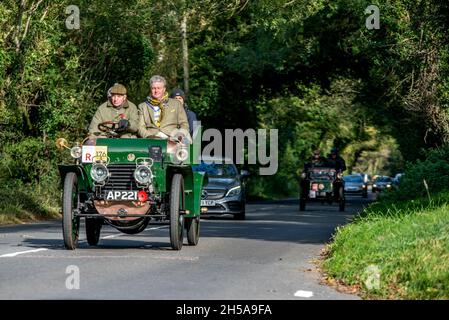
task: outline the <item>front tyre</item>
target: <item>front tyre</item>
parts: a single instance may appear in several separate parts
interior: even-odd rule
[[[189,218],[186,222],[187,238],[189,246],[190,245],[195,246],[198,244],[199,238],[200,223],[200,219],[199,217],[195,217],[193,218]]]
[[[170,198],[170,241],[172,249],[176,250],[180,250],[182,248],[183,242],[184,216],[180,214],[180,210],[185,210],[185,200],[184,189],[183,176],[180,174],[174,174],[172,180]]]
[[[246,211],[244,206],[242,211],[237,213],[233,215],[234,220],[245,220],[246,218]]]
[[[78,212],[79,208],[79,198],[77,177],[74,172],[69,172],[65,177],[64,183],[63,196],[63,204],[62,208],[63,216],[62,225],[63,223],[63,236],[65,248],[69,250],[73,250],[77,247],[79,234],[79,230],[80,218],[75,216],[75,212]]]
[[[86,231],[87,241],[90,246],[97,246],[100,239],[100,235],[103,222],[102,220],[90,218],[86,218],[85,222],[86,226]]]

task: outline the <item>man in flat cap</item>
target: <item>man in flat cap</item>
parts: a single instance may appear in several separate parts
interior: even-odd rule
[[[110,121],[117,123],[116,130],[118,137],[125,138],[135,138],[139,127],[139,116],[137,108],[135,104],[127,100],[127,89],[121,84],[115,83],[108,91],[108,101],[99,106],[89,126],[89,135],[92,136],[103,137],[107,135],[98,128],[98,124]]]

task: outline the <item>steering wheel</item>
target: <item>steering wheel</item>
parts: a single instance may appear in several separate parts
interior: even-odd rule
[[[116,131],[118,127],[118,122],[110,121],[106,121],[98,124],[98,129],[102,132],[106,133],[109,136],[114,137],[118,136],[118,133]]]

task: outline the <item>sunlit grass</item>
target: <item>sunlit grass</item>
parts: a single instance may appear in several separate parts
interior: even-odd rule
[[[362,216],[353,223],[339,229],[334,238],[334,242],[328,247],[328,255],[323,264],[324,270],[331,276],[349,285],[359,285],[362,289],[362,295],[368,298],[397,299],[449,299],[449,194],[440,194],[435,201],[421,200],[393,204],[378,203],[366,209]],[[380,281],[378,287],[369,287],[367,280],[367,268],[373,265],[379,269]]]

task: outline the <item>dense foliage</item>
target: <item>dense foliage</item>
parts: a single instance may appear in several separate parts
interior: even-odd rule
[[[105,100],[106,89],[117,81],[128,86],[130,100],[137,104],[148,94],[148,78],[153,74],[162,74],[168,79],[170,88],[184,86],[185,67],[183,63],[182,22],[187,26],[189,105],[197,114],[206,128],[256,128],[279,129],[279,171],[274,177],[252,177],[249,182],[251,196],[282,197],[296,193],[298,171],[314,146],[320,146],[325,153],[334,145],[340,148],[351,170],[392,174],[401,170],[405,162],[424,157],[425,150],[445,144],[449,140],[448,101],[448,28],[449,4],[434,0],[392,0],[385,2],[374,1],[380,9],[380,29],[367,30],[365,10],[373,1],[355,0],[315,0],[301,1],[273,0],[247,1],[180,0],[164,1],[140,0],[111,1],[89,0],[2,0],[0,6],[0,168],[1,189],[16,183],[23,190],[51,190],[58,181],[56,167],[62,156],[54,151],[53,140],[60,135],[72,141],[81,139],[97,106]],[[66,9],[70,4],[80,7],[80,29],[68,29]],[[43,201],[42,194],[35,197]]]
[[[421,198],[427,199],[432,202],[435,195],[449,190],[449,147],[435,149],[430,151],[425,159],[421,160],[419,158],[416,162],[407,164],[398,187],[381,195],[382,203],[387,207],[399,201],[410,200]]]

